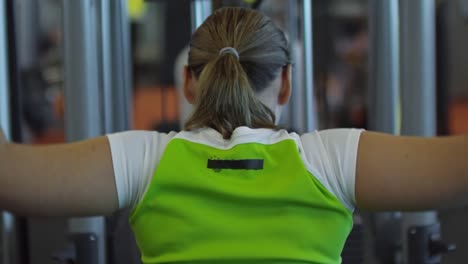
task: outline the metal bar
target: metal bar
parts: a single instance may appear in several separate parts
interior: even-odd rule
[[[370,104],[368,113],[369,117],[370,129],[393,134],[398,134],[398,116],[400,71],[399,52],[399,16],[398,1],[388,1],[372,0],[370,3],[370,15],[369,19],[370,33],[369,79],[369,88]]]
[[[450,80],[452,60],[450,54],[451,36],[450,32],[451,24],[446,23],[451,15],[447,11],[450,2],[444,2],[438,4],[436,18],[436,88],[437,108],[436,113],[437,134],[440,136],[445,136],[449,134],[449,106],[451,98]]]
[[[10,90],[10,118],[12,119],[11,124],[11,137],[12,141],[19,142],[23,142],[22,134],[23,134],[21,121],[23,118],[22,91],[20,72],[20,66],[22,69],[21,60],[21,56],[22,50],[18,50],[18,45],[20,41],[16,41],[21,36],[20,31],[22,30],[17,30],[17,26],[21,24],[16,22],[23,18],[18,16],[19,8],[15,5],[19,4],[12,1],[7,1],[6,4],[7,32],[8,38],[7,37],[8,63],[9,84]],[[21,7],[27,9],[32,8],[28,3]],[[27,55],[34,55],[31,52]]]
[[[304,111],[303,92],[301,84],[303,83],[303,76],[304,72],[302,68],[303,60],[301,52],[303,50],[297,45],[302,45],[298,42],[299,38],[299,30],[298,17],[299,15],[298,0],[296,0],[287,5],[288,11],[289,27],[289,49],[291,54],[292,64],[292,88],[290,102],[287,109],[288,113],[289,127],[297,131],[304,131],[303,121],[305,117]]]
[[[100,83],[98,73],[98,68],[99,62],[96,41],[96,10],[95,1],[89,0],[82,1],[64,1],[64,50],[65,54],[64,58],[65,64],[65,99],[69,99],[65,102],[65,128],[67,141],[71,141],[80,140],[89,137],[95,137],[101,135],[102,131],[99,104],[99,88]]]
[[[100,62],[99,67],[102,107],[103,132],[108,133],[126,130],[130,128],[131,90],[132,81],[131,70],[130,27],[130,23],[126,12],[127,8],[127,1],[123,0],[114,1],[106,0],[99,1],[99,14],[98,18],[100,23],[99,31],[97,34],[99,49],[98,57]]]
[[[435,74],[436,72],[435,21],[435,0],[412,0],[410,1],[400,1],[401,7],[401,22],[403,26],[401,28],[402,35],[401,42],[401,74],[402,96],[402,134],[416,136],[427,136],[431,137],[436,135],[436,92],[435,88],[436,84]],[[403,213],[403,233],[406,234],[411,226],[429,226],[438,223],[437,214],[433,211],[428,212],[410,213]],[[408,249],[408,242],[404,239],[403,248],[403,255],[404,263],[410,263],[408,258],[411,253]]]
[[[7,36],[6,9],[6,0],[0,0],[0,126],[4,131],[7,139],[11,139],[10,131],[11,131],[10,125],[9,86],[8,65]],[[1,228],[0,245],[0,264],[6,264],[11,263],[10,256],[9,256],[11,240],[10,234],[12,233],[13,229],[12,223],[13,217],[9,214],[2,211],[0,221]]]
[[[8,48],[7,39],[6,0],[0,0],[0,125],[3,129],[7,138],[11,140],[10,113],[10,108],[9,101],[10,95],[8,69]],[[11,263],[10,250],[12,239],[11,235],[14,229],[13,226],[13,216],[3,211],[1,221],[1,239],[0,244],[1,248],[0,255],[3,264]]]
[[[94,264],[98,264],[99,249],[98,240],[94,233],[89,234],[83,233],[82,234],[72,235],[70,239],[76,242],[75,248],[76,252],[76,263],[81,264],[79,263]]]
[[[110,16],[111,4],[110,0],[102,0],[98,2],[99,6],[100,34],[97,34],[98,40],[100,47],[99,51],[100,51],[101,64],[99,68],[101,77],[100,79],[101,83],[101,94],[103,101],[103,106],[102,117],[104,129],[105,132],[111,132],[113,124],[112,115],[112,69],[111,65],[113,65],[112,54],[111,48],[112,44],[111,24],[112,22]]]
[[[192,31],[195,31],[205,20],[212,12],[212,1],[210,0],[193,0],[192,3]]]
[[[104,63],[102,68],[111,68],[111,93],[110,93],[112,113],[109,113],[112,119],[112,126],[110,131],[105,131],[106,133],[126,130],[130,128],[131,120],[130,115],[131,111],[132,85],[132,63],[131,54],[130,31],[130,24],[127,12],[127,0],[112,0],[110,7],[110,15],[111,23],[109,29],[112,33],[110,47],[112,61],[108,64]]]
[[[435,88],[436,80],[435,75],[436,71],[435,64],[436,49],[435,44],[435,4],[434,0],[413,0],[411,1],[401,1],[402,15],[402,51],[401,75],[402,85],[402,104],[403,110],[402,123],[403,121],[402,131],[405,135],[424,136],[436,136],[436,110],[435,105],[436,101],[435,94],[436,96]]]
[[[304,63],[303,67],[304,71],[304,87],[305,91],[304,95],[305,105],[305,114],[304,127],[305,131],[300,132],[310,132],[316,129],[316,110],[314,96],[314,82],[313,53],[313,39],[312,8],[312,1],[308,0],[303,0],[303,34],[304,56]]]
[[[65,129],[67,141],[74,141],[101,135],[104,129],[102,117],[100,85],[101,81],[98,68],[101,62],[98,56],[98,52],[99,48],[96,40],[98,35],[98,11],[95,0],[83,0],[81,1],[63,1],[64,23],[64,38],[65,86],[64,90],[65,96]],[[69,231],[74,234],[91,233],[97,236],[98,250],[98,261],[88,259],[87,263],[91,263],[106,264],[106,249],[105,222],[103,217],[92,217],[94,218],[71,219],[69,222]]]
[[[8,62],[7,39],[8,39],[7,32],[6,15],[5,4],[6,0],[0,0],[0,125],[3,129],[8,139],[10,139],[10,130],[11,132],[10,123],[10,114],[9,97],[10,99],[9,90]]]
[[[17,11],[16,13],[19,19],[16,20],[18,30],[16,35],[18,39],[17,48],[19,50],[18,55],[19,67],[22,69],[30,69],[40,64],[39,60],[39,50],[37,47],[40,32],[39,5],[39,1],[29,0],[25,0],[21,1],[8,1],[17,6]]]

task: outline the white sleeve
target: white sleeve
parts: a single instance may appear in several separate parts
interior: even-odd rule
[[[352,129],[333,129],[301,135],[301,142],[303,146],[306,160],[306,166],[313,175],[352,212],[355,207],[355,180],[357,156],[360,135],[364,130]]]
[[[117,192],[119,205],[119,208],[133,208],[139,203],[151,181],[154,172],[159,162],[167,144],[176,133],[164,134],[155,132],[143,131],[130,131],[107,135],[110,146],[113,164]]]

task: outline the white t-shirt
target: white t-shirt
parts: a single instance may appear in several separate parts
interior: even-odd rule
[[[118,199],[120,208],[134,207],[140,202],[151,182],[152,177],[157,167],[167,145],[172,138],[180,138],[222,149],[228,149],[238,144],[253,142],[264,144],[273,144],[285,139],[293,139],[296,143],[306,168],[314,176],[347,208],[353,212],[355,205],[355,182],[356,164],[359,140],[362,130],[354,129],[333,129],[299,135],[282,130],[277,131],[268,129],[251,129],[244,126],[236,129],[230,139],[226,140],[215,130],[207,128],[189,132],[185,131],[178,133],[172,132],[168,134],[146,131],[134,131],[124,132],[108,135],[112,156]]]

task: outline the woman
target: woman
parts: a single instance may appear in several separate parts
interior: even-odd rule
[[[151,132],[125,132],[76,143],[50,146],[29,146],[7,143],[3,135],[0,140],[0,208],[22,215],[49,216],[85,216],[111,214],[120,208],[133,208],[130,220],[145,263],[208,263],[340,263],[340,253],[352,226],[352,213],[355,207],[370,210],[424,210],[462,204],[468,196],[468,137],[428,138],[398,137],[353,129],[330,130],[299,135],[279,129],[275,123],[280,114],[281,106],[287,103],[291,92],[289,52],[284,34],[266,17],[254,11],[237,8],[225,8],[214,13],[193,35],[188,65],[185,70],[184,92],[187,100],[195,105],[195,111],[182,132],[166,134]]]

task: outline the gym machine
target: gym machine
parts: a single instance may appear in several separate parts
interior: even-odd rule
[[[369,113],[371,124],[371,129],[388,133],[418,136],[436,136],[436,110],[435,69],[436,65],[435,32],[435,1],[431,0],[397,1],[387,1],[371,0],[370,5],[370,33],[371,37],[370,66],[370,102]],[[409,213],[392,212],[376,214],[374,223],[376,232],[376,249],[382,263],[425,264],[433,264],[440,263],[442,254],[455,250],[455,245],[447,244],[441,241],[440,226],[435,210],[427,212]],[[401,230],[399,235],[391,232]]]
[[[7,139],[19,142],[23,142],[23,133],[21,123],[23,114],[22,105],[22,96],[20,88],[19,63],[17,45],[16,18],[16,7],[14,1],[6,1],[2,0],[0,3],[0,124],[4,129]],[[4,263],[11,263],[26,264],[29,256],[27,252],[19,254],[22,249],[28,251],[28,237],[27,218],[14,216],[6,212],[0,212],[0,260]]]
[[[129,24],[127,14],[127,0],[104,0],[98,1],[84,0],[82,1],[63,1],[64,15],[65,103],[65,132],[67,141],[75,141],[128,129],[130,123],[131,73]],[[65,263],[73,258],[73,263],[80,264],[107,264],[107,239],[105,218],[101,217],[69,219],[69,237],[72,242],[71,253],[58,255],[67,257],[60,259]]]
[[[8,76],[7,37],[6,8],[6,4],[4,0],[0,1],[0,2],[0,76],[0,124],[4,130],[8,139],[12,138],[11,137],[9,99],[9,85]],[[0,259],[2,263],[7,263],[11,257],[11,242],[14,236],[13,229],[14,231],[13,225],[14,223],[13,218],[10,214],[3,212],[0,219],[1,230],[0,243]]]

